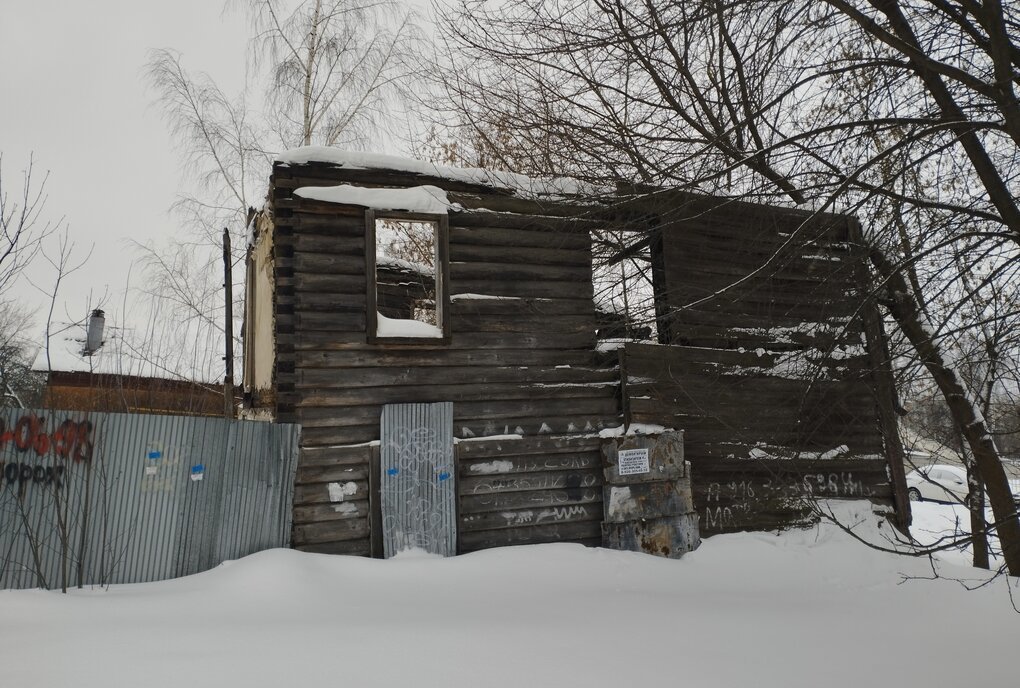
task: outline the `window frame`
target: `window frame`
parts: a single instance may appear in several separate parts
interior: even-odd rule
[[[420,213],[397,211],[379,211],[369,208],[365,213],[366,308],[366,333],[368,344],[449,345],[451,338],[450,320],[449,257],[449,219],[447,214]],[[380,220],[391,220],[435,223],[437,248],[436,299],[437,320],[443,337],[398,337],[378,335],[378,305],[376,263],[376,223]]]

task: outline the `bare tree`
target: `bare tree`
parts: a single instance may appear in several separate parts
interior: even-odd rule
[[[482,137],[499,130],[516,156],[523,151],[531,167],[640,191],[643,185],[661,185],[853,213],[864,219],[879,301],[895,321],[906,350],[940,391],[988,489],[1008,570],[1020,574],[1020,527],[1000,457],[979,400],[964,378],[958,351],[950,346],[961,305],[970,299],[963,275],[983,265],[982,293],[1003,301],[1020,265],[1018,107],[1020,10],[1014,4],[941,2],[761,0],[684,2],[597,0],[567,4],[537,2],[501,3],[461,0],[439,24],[446,29],[445,97],[461,124]]]
[[[251,208],[261,206],[274,151],[309,144],[358,147],[364,145],[397,98],[407,76],[407,61],[416,35],[412,15],[388,0],[305,0],[297,3],[274,0],[249,0],[238,3],[251,19],[255,35],[251,43],[251,61],[256,74],[265,78],[264,95],[255,87],[231,99],[206,75],[188,73],[179,54],[169,49],[152,53],[147,74],[184,160],[185,173],[196,184],[181,194],[173,210],[195,232],[194,237],[171,242],[168,247],[141,247],[152,309],[185,326],[178,329],[180,350],[193,348],[196,340],[217,351],[227,330],[219,316],[221,239],[223,228],[230,230],[234,264],[244,261]],[[243,284],[234,284],[234,314],[242,314]]]

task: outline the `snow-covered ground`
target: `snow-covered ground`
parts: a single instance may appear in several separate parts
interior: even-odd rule
[[[959,581],[979,582],[981,571],[937,562],[941,578],[933,579],[930,560],[884,554],[860,545],[831,525],[787,533],[715,536],[680,561],[564,544],[499,549],[448,559],[408,553],[388,562],[271,550],[182,580],[73,592],[0,591],[0,685],[18,688],[73,686],[79,688],[146,687],[367,686],[414,687],[576,686],[821,687],[889,685],[932,686],[1015,686],[1020,616],[1011,608],[1007,577],[970,592]],[[945,513],[921,504],[919,523],[928,527]],[[842,519],[870,521],[858,505],[841,506]],[[862,527],[873,538],[889,530]]]

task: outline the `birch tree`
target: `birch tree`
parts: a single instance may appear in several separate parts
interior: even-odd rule
[[[252,84],[236,96],[228,96],[208,75],[188,71],[180,54],[168,49],[152,52],[147,77],[182,156],[184,176],[190,181],[172,208],[194,234],[163,247],[140,246],[153,310],[186,323],[187,346],[194,347],[196,328],[206,333],[197,340],[217,350],[226,332],[218,312],[221,302],[221,237],[224,226],[230,230],[235,263],[242,262],[248,242],[247,225],[252,209],[262,205],[275,152],[303,145],[362,147],[383,128],[388,109],[397,102],[407,80],[408,60],[417,34],[412,15],[390,0],[253,0],[235,3],[249,17],[254,35],[251,41]],[[242,314],[243,284],[234,284],[236,315]],[[244,270],[233,270],[240,279]]]

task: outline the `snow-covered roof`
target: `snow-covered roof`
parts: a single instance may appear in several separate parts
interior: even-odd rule
[[[446,192],[437,187],[428,185],[405,188],[369,188],[344,184],[330,187],[301,187],[295,190],[295,195],[308,199],[336,203],[354,205],[380,210],[403,211],[415,213],[446,214],[452,206],[447,197]]]
[[[324,146],[305,146],[281,153],[276,158],[276,162],[288,165],[315,163],[326,163],[349,169],[375,169],[396,171],[466,183],[510,190],[523,197],[565,197],[592,193],[582,182],[571,178],[537,179],[511,172],[487,170],[479,168],[461,168],[438,165],[433,163],[389,155],[349,151]]]
[[[221,382],[202,362],[185,360],[179,352],[167,354],[155,351],[154,347],[140,345],[131,341],[121,330],[108,327],[103,345],[91,355],[85,355],[85,327],[75,325],[61,333],[50,335],[49,346],[41,347],[32,364],[32,370],[38,372],[65,372],[142,377],[213,384]]]

